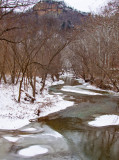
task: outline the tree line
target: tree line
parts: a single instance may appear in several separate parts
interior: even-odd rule
[[[90,16],[85,24],[80,26],[80,31],[77,40],[70,45],[70,49],[72,53],[72,56],[68,56],[70,57],[70,61],[75,74],[78,77],[82,77],[84,80],[89,81],[93,84],[94,84],[101,88],[106,89],[112,89],[116,91],[119,91],[119,0],[115,0],[117,1],[110,2],[105,8],[102,15],[94,15]]]
[[[60,19],[52,15],[47,15],[39,17],[31,10],[26,12],[18,13],[13,10],[18,7],[22,4],[15,3],[16,1],[9,5],[9,1],[1,1],[0,6],[0,69],[0,83],[3,78],[4,83],[16,84],[19,83],[19,93],[18,102],[20,102],[21,96],[21,91],[23,85],[25,90],[27,90],[29,85],[32,87],[33,97],[35,97],[36,91],[36,78],[37,76],[42,78],[40,92],[42,92],[44,88],[47,77],[49,73],[54,81],[54,76],[58,81],[59,77],[59,73],[63,71],[67,71],[69,68],[73,70],[75,76],[79,78],[80,77],[86,80],[88,79],[91,83],[103,88],[110,88],[119,91],[118,85],[119,57],[119,15],[118,0],[117,0],[112,3],[109,3],[105,9],[103,15],[91,15],[79,25],[72,28],[68,28],[62,29]],[[25,6],[32,5],[28,0]],[[8,75],[10,78],[9,82],[7,79]]]
[[[4,83],[8,83],[6,78],[9,74],[10,78],[9,83],[13,84],[17,84],[19,81],[19,93],[18,102],[20,102],[21,96],[21,91],[23,84],[25,89],[27,89],[29,84],[32,88],[33,92],[33,97],[35,97],[36,89],[36,77],[38,76],[42,78],[41,87],[40,92],[42,92],[45,86],[45,82],[48,74],[50,74],[53,80],[55,76],[59,80],[59,72],[62,71],[60,58],[61,58],[60,52],[71,42],[74,36],[71,36],[71,33],[64,34],[60,27],[59,20],[55,16],[51,15],[47,15],[42,17],[38,17],[32,10],[30,10],[24,13],[16,13],[12,11],[20,5],[15,3],[9,6],[9,2],[7,0],[4,6],[1,2],[0,29],[0,49],[1,47],[0,56],[0,82],[3,78]],[[10,8],[10,10],[5,11],[5,8]]]

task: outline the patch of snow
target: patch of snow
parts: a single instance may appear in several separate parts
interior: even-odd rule
[[[32,96],[32,88],[30,87],[28,87],[28,91],[24,90],[23,86],[22,85],[21,102],[19,103],[17,102],[19,90],[19,84],[15,85],[11,85],[2,83],[0,85],[0,129],[17,129],[22,127],[30,123],[29,121],[30,119],[34,119],[38,117],[35,113],[39,108],[41,111],[40,117],[41,116],[46,115],[50,113],[51,113],[64,109],[74,104],[71,102],[63,100],[63,95],[58,94],[50,95],[48,91],[48,86],[62,84],[65,82],[61,80],[56,82],[52,82],[51,78],[49,76],[46,81],[46,85],[44,90],[42,94],[40,94],[41,83],[41,78],[37,77],[36,80],[37,83],[36,84],[37,92],[34,103],[32,103],[29,101],[25,101],[24,99],[27,93]]]
[[[74,77],[74,75],[73,71],[68,71],[70,72],[64,72],[62,76],[61,74],[61,77]]]
[[[76,85],[78,86],[63,86],[61,90],[63,91],[70,92],[78,93],[82,94],[91,95],[101,95],[103,94],[93,92],[91,91],[81,89],[80,86]]]
[[[82,78],[78,78],[80,79],[77,79],[79,83],[80,83],[84,84],[85,82]]]
[[[88,124],[92,126],[99,127],[113,125],[119,125],[119,116],[117,115],[103,115],[98,117],[93,121],[89,122]]]
[[[106,91],[110,93],[114,93],[114,92],[110,90],[106,90],[102,89],[90,84],[91,83],[85,82],[83,79],[79,78],[81,79],[77,79],[79,83],[83,84],[81,85],[80,85],[82,89],[85,88],[83,89],[87,89],[99,91]]]
[[[60,81],[55,81],[51,84],[54,85],[64,84],[64,81],[62,80],[58,80]]]
[[[33,145],[35,146],[31,146],[27,148],[21,149],[18,153],[19,155],[27,157],[32,157],[37,155],[44,154],[48,152],[48,149],[40,146],[41,145]]]
[[[2,137],[11,142],[15,142],[18,141],[20,137],[14,137],[8,136],[4,136]]]
[[[34,128],[27,128],[25,129],[21,130],[23,131],[36,131],[36,129]]]
[[[51,133],[46,133],[42,135],[48,135],[52,136],[56,138],[62,138],[63,136],[57,132],[53,132],[53,134]]]
[[[62,110],[66,109],[66,108],[71,106],[75,103],[74,102],[63,100],[63,98],[61,97],[58,98],[59,100],[54,106],[50,107],[48,107],[41,109],[41,112],[40,117],[48,115],[48,114],[56,112]]]
[[[30,123],[28,119],[16,119],[4,118],[0,118],[0,129],[5,129],[12,130],[17,129],[29,124]]]
[[[88,83],[84,83],[83,86],[84,87],[88,89],[95,90],[104,91],[106,90],[103,90],[95,86],[91,85]]]
[[[53,94],[58,95],[63,95],[63,93],[57,93],[53,92]]]

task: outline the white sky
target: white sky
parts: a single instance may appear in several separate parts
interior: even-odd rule
[[[99,12],[100,9],[99,8],[107,4],[108,1],[109,3],[109,0],[64,0],[65,3],[70,6],[73,7],[78,10],[86,12]]]
[[[87,12],[99,13],[100,12],[100,8],[104,6],[110,1],[113,1],[111,0],[64,0],[65,3],[69,6],[80,11]],[[35,3],[36,1],[36,3],[40,1],[41,0],[34,0]],[[17,10],[21,11],[21,7],[20,10],[18,8]],[[61,0],[55,0],[58,1],[63,1]],[[18,1],[22,1],[24,0],[20,0]],[[29,1],[33,2],[32,0]],[[33,7],[33,5],[30,6]]]

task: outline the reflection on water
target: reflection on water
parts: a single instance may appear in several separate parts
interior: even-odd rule
[[[103,95],[90,96],[92,95],[85,95],[78,93],[65,92],[61,91],[65,96],[65,100],[70,100],[75,102],[74,106],[70,108],[67,108],[67,110],[59,112],[59,118],[45,122],[54,129],[62,134],[67,139],[70,146],[71,147],[72,155],[76,155],[77,159],[88,160],[118,160],[119,154],[119,126],[110,126],[97,128],[88,126],[88,121],[93,120],[96,116],[104,114],[119,114],[119,101],[118,97],[110,95],[107,91],[94,90],[85,88],[85,86],[77,84],[76,84],[79,88],[97,93],[101,93]],[[61,86],[56,86],[51,88],[51,92],[57,92],[57,90]],[[68,80],[68,85],[74,86],[75,82],[71,81]],[[66,84],[67,86],[67,81]],[[61,88],[63,87],[62,85]]]
[[[99,96],[100,95],[93,96],[89,95],[85,95],[78,93],[74,93],[61,91],[62,85],[52,86],[50,89],[50,93],[53,94],[58,93],[65,97],[65,99],[70,101],[74,101],[74,106],[70,107],[63,111],[57,112],[59,113],[52,115],[56,118],[52,119],[50,116],[49,120],[45,120],[43,123],[33,122],[26,126],[18,130],[10,131],[0,130],[0,160],[27,160],[25,159],[32,160],[65,160],[118,160],[119,154],[119,126],[96,127],[92,127],[88,125],[89,121],[94,119],[97,115],[110,114],[119,114],[119,101],[118,97],[110,95],[106,92],[102,91],[97,91],[93,90],[93,92],[104,94]],[[81,84],[79,85],[79,82],[71,79],[66,79],[68,85],[76,86],[77,84],[82,89],[90,91],[91,90],[86,88]],[[34,151],[34,153],[27,153],[28,151],[33,152],[33,148],[35,151],[37,147],[39,149],[45,149],[45,151],[43,150],[42,155],[41,152]]]
[[[13,132],[7,131],[0,131],[1,136],[0,141],[0,146],[1,144],[0,151],[0,160],[6,159],[7,160],[26,159],[26,158],[33,159],[37,159],[51,155],[51,157],[55,154],[67,154],[70,152],[69,147],[67,143],[67,141],[63,136],[46,125],[41,125],[41,123],[34,122],[34,123],[29,124],[29,125],[22,128]]]
[[[97,128],[86,126],[80,119],[70,118],[62,118],[64,119],[59,119],[51,120],[46,124],[50,125],[54,129],[61,133],[67,139],[72,151],[72,154],[77,155],[77,157],[81,158],[85,160],[110,160],[115,159],[113,160],[118,160],[119,154],[119,127],[112,127],[114,126],[107,127]]]

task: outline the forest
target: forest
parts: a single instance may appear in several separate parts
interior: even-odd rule
[[[59,16],[52,14],[47,14],[42,16],[38,16],[34,10],[30,9],[24,12],[15,12],[14,10],[19,7],[27,7],[33,3],[27,0],[25,4],[19,4],[18,1],[10,1],[6,0],[0,2],[0,66],[0,83],[3,83],[11,85],[15,85],[19,83],[19,91],[18,102],[20,102],[22,85],[26,91],[29,85],[32,89],[33,97],[35,97],[36,91],[36,77],[42,78],[41,84],[42,84],[40,91],[41,95],[48,75],[50,75],[53,81],[55,80],[59,80],[60,76],[63,72],[72,71],[75,78],[83,78],[85,81],[97,86],[98,87],[104,89],[110,89],[119,92],[119,0],[115,0],[109,3],[105,7],[100,15],[87,14],[87,16],[79,20],[77,14],[73,14],[77,11],[70,11],[70,17],[76,21],[74,22],[69,22],[68,16],[64,15],[65,18],[63,20],[63,14]],[[68,26],[64,27],[65,22],[68,22]]]

